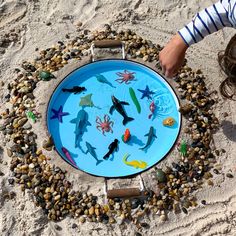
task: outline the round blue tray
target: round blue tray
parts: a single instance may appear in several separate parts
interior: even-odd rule
[[[47,122],[49,133],[52,135],[55,145],[57,151],[63,159],[76,168],[96,176],[111,177],[121,177],[133,175],[146,170],[156,164],[166,156],[175,143],[179,134],[181,126],[181,116],[179,112],[179,102],[172,88],[162,76],[150,68],[139,63],[127,60],[115,59],[108,59],[87,64],[71,72],[57,87],[51,97],[48,105],[47,114]],[[123,126],[123,116],[114,109],[112,116],[109,112],[112,105],[112,96],[115,96],[118,100],[127,102],[129,105],[122,104],[122,107],[128,116],[135,119]],[[105,132],[104,135],[97,128],[98,123],[96,121],[97,116],[104,122],[104,115],[108,115],[113,124],[112,128],[113,132]],[[116,139],[118,139],[118,147],[107,160],[103,159],[104,155],[108,152],[108,146]],[[139,113],[130,95],[129,88],[134,90],[141,107],[141,112]],[[76,94],[68,92],[63,92],[63,88],[70,89],[75,86],[85,87],[87,90]],[[162,121],[168,117],[173,117],[176,121],[173,127],[169,127],[163,126]],[[151,127],[153,127],[154,135],[151,139],[151,144],[143,150],[141,148],[145,146],[148,139],[145,135],[149,133]],[[127,128],[130,130],[131,136],[130,140],[125,144],[121,138]],[[127,85],[121,78],[124,73],[133,73],[133,76]],[[152,101],[155,105],[155,110],[153,115],[150,120],[148,117],[151,113],[150,108]],[[108,83],[100,83],[97,78],[107,79]],[[125,154],[129,154],[127,161],[129,165],[123,161]],[[148,91],[149,96],[142,98],[144,91]],[[81,103],[86,104],[86,106],[80,106]]]

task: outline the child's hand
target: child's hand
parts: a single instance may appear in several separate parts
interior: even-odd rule
[[[165,76],[170,78],[174,76],[182,65],[184,61],[185,55],[185,53],[188,47],[179,34],[176,34],[162,50],[159,55],[159,59],[162,70]]]

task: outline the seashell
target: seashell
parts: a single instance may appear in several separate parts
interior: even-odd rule
[[[163,125],[165,126],[169,126],[170,127],[174,125],[176,121],[175,120],[175,119],[171,117],[167,117],[167,118],[163,120]]]

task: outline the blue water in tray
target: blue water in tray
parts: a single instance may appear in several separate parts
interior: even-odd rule
[[[77,69],[67,76],[58,86],[52,95],[48,106],[47,119],[48,129],[54,140],[56,149],[62,158],[73,166],[92,175],[108,177],[120,177],[127,176],[139,173],[151,167],[165,157],[173,146],[179,134],[181,123],[181,117],[178,111],[179,107],[178,99],[169,84],[160,75],[144,65],[135,62],[124,60],[104,60],[88,64]],[[92,93],[92,100],[95,107],[85,107],[84,109],[88,115],[88,121],[92,124],[85,129],[79,144],[80,147],[75,147],[75,132],[76,124],[69,122],[76,118],[78,113],[82,108],[79,104],[82,97]],[[113,95],[121,101],[129,102],[129,105],[123,106],[128,116],[134,118],[134,121],[129,122],[125,127],[122,123],[123,117],[115,110],[111,116],[109,112],[112,103],[111,96]],[[105,136],[96,127],[96,116],[100,117],[102,121],[106,113],[114,123],[113,128],[113,133],[109,132],[105,132]],[[121,83],[114,81],[120,77],[116,73],[120,72],[123,73],[125,69],[130,72],[134,72],[135,80],[129,82],[130,84]],[[103,160],[103,156],[108,152],[108,146],[115,139],[119,140],[119,150],[107,160]],[[127,161],[137,160],[146,162],[148,166],[144,169],[126,165],[123,161],[124,154],[130,154]],[[157,137],[145,151],[138,148],[145,146],[148,137],[143,135],[148,133],[151,126],[153,126]],[[78,94],[68,93],[62,92],[62,88],[71,88],[74,86],[83,86],[88,90]],[[62,123],[57,119],[51,119],[54,114],[52,109],[59,110],[60,106],[69,114],[62,117]],[[137,98],[141,106],[141,113],[139,114],[130,96],[129,89],[131,86],[134,90]],[[146,99],[148,98],[141,99],[142,93],[136,89],[144,90],[147,84],[154,93],[151,100]],[[86,152],[86,142],[90,143],[94,149],[98,159],[103,161],[96,166],[97,162],[91,154]],[[162,125],[163,119],[169,117],[173,117],[177,123],[172,127],[166,127]],[[130,131],[132,137],[128,143],[124,143],[121,138],[127,127]],[[98,82],[95,75],[102,74],[116,89],[104,83]],[[147,118],[150,113],[149,106],[152,101],[155,102],[156,108],[154,116],[150,119]],[[71,162],[62,150],[62,146],[67,149],[74,162]]]

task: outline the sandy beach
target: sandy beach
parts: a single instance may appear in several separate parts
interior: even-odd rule
[[[212,108],[219,121],[219,129],[213,133],[214,146],[213,150],[219,150],[216,156],[215,172],[211,171],[212,175],[211,182],[204,180],[201,187],[191,194],[197,198],[197,206],[189,208],[188,214],[167,212],[167,220],[162,221],[159,214],[149,214],[144,216],[142,221],[147,223],[148,227],[137,228],[132,222],[120,224],[110,224],[86,222],[82,224],[79,219],[68,216],[61,221],[55,222],[49,220],[42,209],[34,204],[33,195],[31,190],[22,191],[17,183],[11,182],[13,175],[10,169],[11,159],[7,150],[11,145],[10,140],[0,132],[0,235],[18,236],[38,235],[42,236],[59,235],[65,236],[76,235],[116,235],[179,236],[185,236],[236,235],[236,160],[235,156],[236,148],[236,103],[222,98],[218,88],[224,77],[219,68],[217,60],[217,54],[220,50],[224,50],[231,37],[235,34],[235,30],[231,28],[226,28],[207,37],[202,41],[187,50],[187,65],[195,71],[200,69],[205,77],[206,86],[217,102]],[[34,1],[26,0],[0,0],[0,114],[12,106],[8,96],[8,84],[14,81],[16,77],[16,68],[20,68],[23,61],[33,62],[39,55],[39,51],[47,49],[59,41],[67,42],[71,39],[75,38],[85,29],[92,31],[101,31],[108,24],[116,31],[131,29],[138,35],[159,45],[164,46],[177,30],[190,21],[197,12],[215,2],[208,0],[187,0],[161,0],[157,1],[151,0],[119,1],[103,0],[57,1],[41,0]],[[44,118],[49,97],[58,83],[72,70],[88,62],[90,58],[88,53],[80,60],[73,60],[53,74],[58,78],[50,82],[50,86],[42,81],[38,82],[34,91],[36,110],[41,113],[42,119],[33,125],[33,129],[37,136],[37,145],[41,148],[43,140],[48,137],[46,123]],[[73,185],[73,190],[86,191],[98,196],[100,205],[105,203],[104,190],[104,178],[94,177],[75,169],[62,160],[55,151],[44,151],[44,155],[50,156],[49,163],[67,171],[66,177]],[[121,180],[109,180],[109,187],[136,187],[140,180],[136,177],[131,179]],[[176,149],[156,167],[163,168],[179,158]],[[153,168],[142,174],[147,188],[150,182],[150,177],[155,170]],[[149,66],[155,68],[155,63],[143,62]],[[183,130],[188,122],[183,120]],[[172,80],[168,79],[171,84],[176,85]],[[1,126],[5,119],[0,119]],[[155,180],[150,186],[155,186]],[[174,88],[178,93],[178,87]]]

